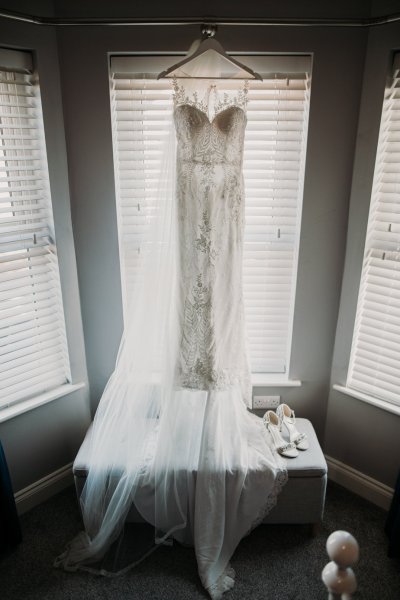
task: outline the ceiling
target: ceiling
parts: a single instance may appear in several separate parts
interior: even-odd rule
[[[125,18],[129,17],[144,18],[208,18],[232,18],[255,19],[259,18],[342,19],[362,19],[383,16],[400,12],[400,0],[336,0],[332,2],[317,0],[283,0],[279,2],[268,0],[261,2],[257,0],[224,0],[178,0],[167,2],[163,0],[154,0],[150,3],[140,3],[123,0],[71,0],[1,0],[2,9],[40,17],[97,18]]]

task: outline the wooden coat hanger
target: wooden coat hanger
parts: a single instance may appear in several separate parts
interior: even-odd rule
[[[263,80],[260,75],[227,54],[221,44],[214,37],[217,29],[216,25],[202,25],[202,39],[197,49],[180,61],[158,75],[156,79],[166,78],[227,79],[252,79]],[[213,59],[219,60],[221,65],[232,69],[232,67],[239,72],[233,73],[227,70],[221,71],[222,75],[215,76],[215,72],[210,75],[191,75],[188,66],[200,57],[205,55],[205,53],[215,53]]]

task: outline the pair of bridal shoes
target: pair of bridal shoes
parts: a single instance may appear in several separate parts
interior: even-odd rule
[[[287,443],[283,438],[281,434],[281,424],[280,419],[276,413],[270,410],[264,414],[263,419],[267,429],[270,433],[276,450],[280,455],[290,458],[294,458],[298,456],[298,451],[295,444],[291,442]]]
[[[295,444],[296,448],[303,451],[307,450],[309,446],[308,440],[306,434],[300,433],[297,429],[295,424],[296,420],[294,411],[286,404],[282,404],[278,406],[277,411],[276,411],[281,423],[281,431],[284,425],[289,435],[289,441]]]
[[[295,415],[288,405],[283,404],[278,406],[276,413],[270,410],[263,415],[263,420],[267,428],[271,435],[275,448],[280,455],[289,458],[295,458],[299,454],[298,450],[306,450],[309,446],[307,438],[305,434],[298,431],[295,425]],[[283,425],[289,436],[289,443],[282,436]]]

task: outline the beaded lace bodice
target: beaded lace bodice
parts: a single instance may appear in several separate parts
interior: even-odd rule
[[[242,281],[242,252],[244,221],[244,191],[242,171],[244,138],[246,123],[247,86],[232,95],[224,94],[221,98],[215,85],[210,85],[201,101],[197,94],[190,95],[174,80],[174,116],[177,139],[177,193],[180,230],[181,266],[181,291],[185,306],[182,314],[179,377],[181,386],[198,389],[223,389],[235,384],[241,384],[245,401],[250,402],[250,379],[246,349]]]

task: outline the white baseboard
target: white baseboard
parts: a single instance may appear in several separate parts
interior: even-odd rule
[[[328,478],[367,500],[388,511],[390,505],[394,490],[388,486],[343,463],[331,457],[325,455],[328,466]]]
[[[73,483],[72,463],[70,463],[46,476],[23,489],[19,491],[15,494],[15,499],[17,510],[20,515],[26,512],[32,508],[40,504],[55,494],[64,489]]]

